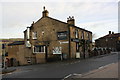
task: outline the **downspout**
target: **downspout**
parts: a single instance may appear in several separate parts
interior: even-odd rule
[[[70,25],[68,25],[68,29],[69,35],[68,33],[69,37],[69,60],[71,57],[71,41],[70,30]]]

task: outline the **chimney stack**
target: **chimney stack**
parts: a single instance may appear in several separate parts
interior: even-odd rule
[[[111,31],[109,31],[109,34],[111,34]]]
[[[45,5],[43,8],[44,12],[43,10],[42,15],[44,17],[47,17],[49,13],[46,9],[45,11]]]
[[[111,33],[114,34],[114,32]]]
[[[71,25],[75,25],[75,23],[74,16],[70,17],[70,15],[67,19],[67,23]]]

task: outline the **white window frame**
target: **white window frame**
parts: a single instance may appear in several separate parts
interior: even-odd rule
[[[87,33],[88,40],[90,40],[90,35],[91,34]]]
[[[37,39],[37,32],[32,32],[32,39]]]
[[[37,51],[35,51],[35,47],[37,46],[33,46],[33,53],[45,53],[45,46],[41,45],[42,46],[38,46],[42,48],[43,46],[44,50],[43,48],[44,51],[43,52],[39,52],[39,49],[41,48],[36,48]]]
[[[84,39],[84,31],[82,31],[82,34],[81,39]]]
[[[78,33],[78,29],[75,29],[75,38],[78,38],[79,34]]]

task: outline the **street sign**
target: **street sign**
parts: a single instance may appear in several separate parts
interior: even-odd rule
[[[69,41],[62,41],[64,42],[58,41],[61,43],[59,44],[69,43]]]
[[[71,41],[76,42],[80,42],[80,39],[76,39],[72,38]]]

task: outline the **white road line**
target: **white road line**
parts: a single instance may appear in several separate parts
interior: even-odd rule
[[[97,69],[101,69],[109,66],[113,64],[114,64],[116,63],[112,63],[104,66],[102,66]]]
[[[6,73],[9,74],[13,74],[11,73]]]
[[[101,69],[105,66],[102,66],[97,69]]]
[[[80,74],[74,73],[72,74],[76,76],[77,75],[81,76],[83,74]]]
[[[69,76],[64,77],[64,79],[63,80],[73,75],[71,74],[67,75]]]

